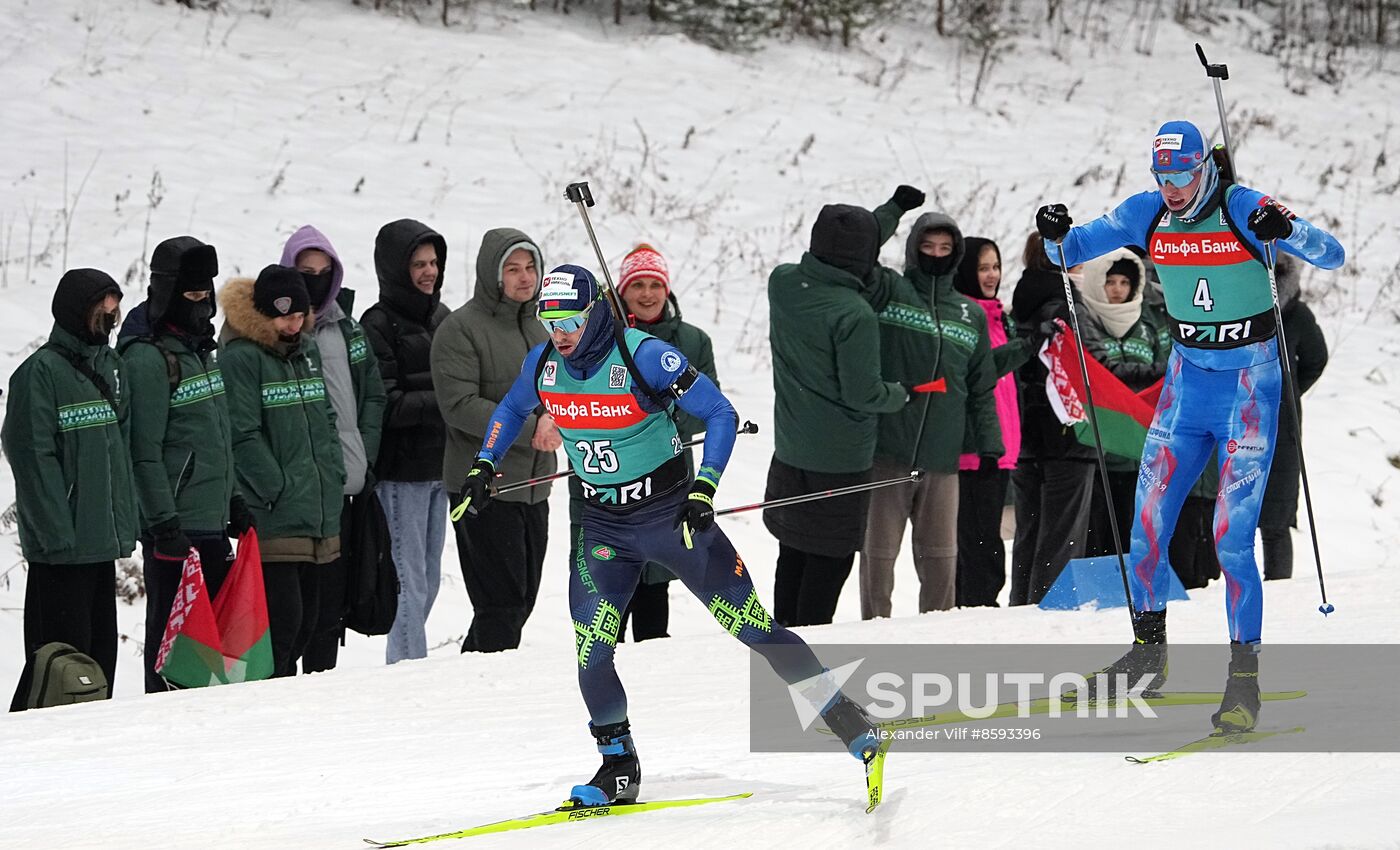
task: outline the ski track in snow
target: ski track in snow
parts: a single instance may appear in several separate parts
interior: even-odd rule
[[[1214,100],[1189,45],[1200,36],[1163,21],[1153,57],[1073,49],[1061,60],[1040,41],[1018,38],[975,109],[958,100],[955,43],[897,30],[852,52],[805,43],[776,44],[753,56],[727,57],[673,36],[626,37],[590,18],[474,6],[471,32],[381,17],[336,0],[265,3],[272,15],[198,13],[145,0],[11,0],[0,7],[0,334],[0,369],[6,377],[49,328],[48,300],[63,263],[64,150],[70,200],[91,166],[72,218],[66,265],[103,267],[118,279],[161,238],[189,231],[217,245],[224,277],[261,269],[297,225],[315,223],[339,248],[360,312],[375,299],[372,240],[382,222],[409,215],[435,226],[449,241],[444,302],[456,308],[471,293],[475,249],[485,228],[518,225],[544,245],[547,262],[597,263],[561,187],[576,178],[593,181],[595,227],[612,263],[643,237],[665,252],[687,317],[713,334],[723,388],[763,432],[740,438],[720,496],[725,505],[758,499],[773,441],[763,278],[774,263],[796,261],[822,202],[880,203],[902,181],[921,186],[972,235],[992,234],[1004,249],[1007,299],[1036,204],[1062,200],[1084,222],[1147,182],[1146,141],[1159,122],[1182,115],[1215,132]],[[143,606],[120,606],[121,652],[114,701],[0,718],[0,847],[357,847],[362,836],[387,839],[452,830],[548,808],[597,766],[579,694],[565,592],[566,497],[556,487],[546,577],[519,652],[463,657],[455,649],[470,617],[451,538],[429,631],[430,658],[383,668],[383,640],[352,635],[333,674],[147,698],[139,694]],[[1228,752],[1135,766],[1115,754],[892,753],[881,810],[865,816],[860,767],[845,755],[749,753],[746,649],[717,631],[702,607],[673,584],[670,640],[619,649],[649,799],[755,792],[742,802],[438,844],[442,847],[724,846],[759,841],[810,846],[1081,846],[1142,832],[1161,842],[1247,846],[1395,846],[1392,804],[1400,790],[1400,756]],[[1264,635],[1269,642],[1397,642],[1398,473],[1385,459],[1400,450],[1400,350],[1389,300],[1372,309],[1400,248],[1397,158],[1374,168],[1397,89],[1394,69],[1354,70],[1340,89],[1281,94],[1274,60],[1246,49],[1243,36],[1212,34],[1208,54],[1232,67],[1224,92],[1233,115],[1272,117],[1234,134],[1248,181],[1333,230],[1352,252],[1344,273],[1305,272],[1314,303],[1334,356],[1307,400],[1306,439],[1334,616],[1322,618],[1302,508],[1294,581],[1267,586]],[[857,582],[849,582],[833,626],[801,630],[814,643],[1126,642],[1123,611],[964,610],[917,616],[912,564],[903,556],[893,620],[859,623]],[[1171,607],[1173,641],[1220,642],[1225,628],[1220,582]],[[19,675],[24,573],[16,568],[0,579],[0,694]],[[776,546],[753,513],[724,520],[767,600]],[[868,84],[884,61],[905,63],[880,89]],[[909,219],[882,255],[898,265]],[[13,502],[9,468],[0,471],[0,506]],[[20,559],[11,531],[0,574]],[[156,170],[163,186],[155,207],[146,199]],[[142,298],[140,281],[127,288],[127,310]]]

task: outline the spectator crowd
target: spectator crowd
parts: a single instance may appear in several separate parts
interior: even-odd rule
[[[190,551],[197,552],[209,594],[219,594],[244,532],[257,531],[275,677],[332,670],[347,624],[356,562],[377,546],[391,558],[399,589],[385,652],[387,664],[427,655],[426,622],[442,582],[443,542],[452,533],[471,610],[461,652],[516,649],[534,607],[548,556],[579,562],[579,479],[569,480],[570,545],[548,547],[549,499],[563,440],[551,414],[538,407],[496,469],[503,490],[476,515],[449,520],[497,406],[519,374],[528,351],[548,338],[535,313],[546,265],[542,245],[514,227],[487,230],[476,253],[473,295],[459,307],[442,303],[448,241],[425,223],[402,218],[380,228],[373,249],[378,298],[355,318],[355,295],[332,239],[311,225],[299,228],[259,274],[220,283],[217,248],[187,234],[164,240],[153,250],[146,298],[122,317],[122,288],[100,269],[69,269],[53,291],[51,333],[10,377],[2,445],[15,477],[19,539],[28,567],[24,608],[24,668],[11,708],[23,710],[40,648],[57,640],[91,656],[111,683],[117,671],[116,563],[140,547],[145,588],[145,691],[168,690],[154,661]],[[1147,256],[1124,248],[1068,270],[1069,285],[1035,233],[968,235],[949,214],[925,211],[922,191],[902,185],[880,206],[828,205],[816,216],[807,253],[773,270],[767,284],[775,398],[766,500],[885,482],[883,486],[764,511],[764,524],[777,541],[772,618],[785,627],[830,623],[854,568],[862,618],[888,617],[907,526],[921,611],[1040,603],[1069,561],[1127,547],[1139,458],[1110,453],[1106,491],[1092,446],[1059,418],[1046,390],[1047,365],[1040,353],[1070,318],[1070,291],[1087,353],[1133,393],[1149,391],[1164,375],[1171,344],[1156,273]],[[720,385],[711,338],[684,316],[667,257],[641,242],[612,270],[629,325],[674,345],[700,373]],[[1284,417],[1260,526],[1266,579],[1290,578],[1298,489],[1296,420]],[[1209,464],[1178,518],[1169,558],[1185,587],[1200,587],[1221,574],[1213,543],[1215,464]],[[1299,392],[1322,374],[1328,349],[1299,286],[1297,263],[1279,258],[1279,294]],[[636,641],[667,637],[670,572],[654,562],[645,568],[621,623]],[[902,268],[880,265],[881,247],[898,236]],[[680,412],[676,431],[689,442],[705,423]],[[1009,288],[1001,243],[1020,274]],[[1015,517],[1009,564],[1004,539],[1008,515]]]

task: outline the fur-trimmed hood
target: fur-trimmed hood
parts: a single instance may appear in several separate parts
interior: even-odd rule
[[[225,315],[225,321],[220,333],[219,342],[223,345],[240,338],[245,338],[272,352],[285,356],[289,353],[285,344],[281,342],[270,317],[264,315],[255,308],[253,301],[254,279],[245,277],[231,278],[218,293],[219,304]],[[315,325],[314,310],[309,310],[303,326],[302,336]]]

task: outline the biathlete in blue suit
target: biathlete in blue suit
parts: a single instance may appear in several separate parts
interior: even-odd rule
[[[652,560],[670,569],[729,633],[764,656],[783,680],[798,687],[853,754],[865,761],[873,755],[879,739],[864,712],[842,694],[800,637],[774,622],[758,598],[746,565],[714,520],[713,498],[734,444],[738,418],[730,401],[673,346],[632,328],[620,332],[591,271],[565,264],[544,278],[536,310],[551,339],[528,352],[519,377],[493,413],[482,448],[461,492],[470,516],[489,500],[494,467],[514,441],[527,416],[541,406],[554,416],[585,497],[577,559],[570,569],[569,598],[576,639],[579,683],[603,763],[590,783],[573,787],[570,799],[583,806],[637,800],[641,775],[627,717],[626,696],[612,662],[622,617],[646,563]],[[669,408],[673,405],[707,422],[702,461],[692,481]]]
[[[1151,169],[1159,189],[1130,196],[1107,215],[1075,228],[1064,205],[1041,206],[1036,219],[1049,256],[1073,266],[1129,244],[1147,249],[1161,279],[1173,344],[1161,395],[1142,455],[1128,562],[1136,648],[1105,673],[1127,672],[1133,683],[1146,673],[1155,688],[1166,678],[1165,623],[1169,568],[1167,546],[1184,500],[1218,443],[1220,480],[1215,513],[1216,549],[1225,579],[1229,636],[1234,648],[1226,694],[1213,722],[1224,732],[1252,729],[1259,711],[1256,646],[1261,639],[1262,584],[1254,553],[1254,536],[1274,448],[1281,385],[1272,288],[1265,255],[1275,247],[1325,269],[1337,268],[1345,260],[1344,249],[1331,234],[1295,215],[1267,195],[1227,180],[1194,124],[1173,120],[1161,126],[1153,142]]]

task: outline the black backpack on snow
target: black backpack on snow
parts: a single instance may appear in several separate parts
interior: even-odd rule
[[[348,628],[368,636],[383,635],[389,632],[395,619],[398,605],[399,583],[390,548],[390,535],[386,517],[371,480],[367,480],[365,488],[360,495],[352,497],[350,511],[350,535],[342,540],[342,555],[348,565],[347,610],[345,623]]]

